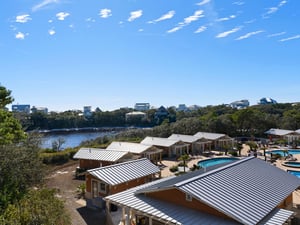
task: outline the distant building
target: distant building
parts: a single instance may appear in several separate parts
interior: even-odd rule
[[[250,104],[248,100],[242,100],[238,101],[235,101],[231,103],[230,104],[231,107],[234,108],[241,109],[249,107]]]
[[[258,104],[264,105],[269,104],[277,104],[277,101],[271,98],[269,98],[263,97],[265,98],[261,98]]]
[[[16,104],[18,105],[12,105],[12,111],[15,112],[19,112],[28,113],[29,115],[30,111],[30,105],[26,104],[20,104],[22,105]]]
[[[33,106],[31,109],[31,112],[34,113],[41,113],[48,114],[48,108],[44,107],[37,107]]]
[[[201,107],[198,105],[192,105],[188,107],[190,109],[188,110],[194,111],[195,110],[199,110]]]
[[[84,117],[90,117],[92,114],[91,106],[84,106],[83,109],[83,113]]]
[[[178,111],[183,111],[184,112],[189,111],[189,108],[184,104],[179,104],[177,110]]]
[[[146,111],[150,109],[150,104],[148,103],[136,103],[134,107],[135,110],[140,111]]]
[[[137,120],[141,121],[145,119],[146,119],[146,113],[138,111],[139,112],[133,111],[135,112],[130,112],[125,114],[125,120],[128,121],[137,121]]]

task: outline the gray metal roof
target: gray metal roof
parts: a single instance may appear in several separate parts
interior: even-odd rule
[[[132,180],[147,176],[153,174],[157,173],[161,170],[149,160],[145,158],[142,159],[134,160],[126,162],[98,168],[89,170],[87,172],[108,184],[113,185],[124,183]]]
[[[259,222],[296,189],[300,186],[300,179],[272,165],[267,163],[260,159],[249,157],[229,164],[193,178],[188,179],[179,183],[175,184],[178,189],[191,195],[197,199],[244,224],[256,224]]]
[[[139,154],[143,153],[145,151],[150,149],[151,147],[151,146],[138,143],[126,142],[115,142],[117,141],[113,142],[105,149],[107,149],[120,151],[124,151]]]
[[[173,140],[182,141],[188,143],[192,143],[198,141],[200,138],[201,140],[201,138],[191,135],[174,134],[173,134],[167,138]]]
[[[194,224],[191,222],[196,216],[190,216],[190,218],[183,222],[177,219],[177,215],[171,214],[174,211],[178,212],[178,206],[150,198],[142,194],[146,192],[165,190],[173,187],[191,195],[200,201],[233,218],[236,222],[228,221],[234,224],[244,224],[248,225],[261,224],[273,225],[276,224],[282,224],[294,213],[287,210],[277,210],[276,207],[297,188],[300,186],[300,179],[274,166],[254,157],[249,157],[244,159],[212,168],[206,172],[200,171],[176,177],[170,177],[138,187],[132,190],[112,196],[108,196],[108,199],[120,205],[128,206],[144,213],[153,215],[158,217],[167,215],[160,213],[168,211],[168,222],[173,220],[180,224]],[[206,222],[195,224],[213,224],[213,220],[217,224],[225,224],[225,222],[219,223],[216,217],[212,220],[209,215],[202,215],[207,219]],[[183,208],[180,214],[183,218],[186,216]]]
[[[265,132],[267,134],[279,136],[282,136],[295,134],[299,134],[298,131],[289,130],[281,129],[272,128],[270,129],[269,130]]]
[[[139,213],[149,216],[155,216],[155,219],[159,219],[163,223],[167,224],[190,225],[200,224],[203,225],[236,225],[241,224],[234,221],[221,218],[205,213],[177,205],[162,201],[158,200],[159,199],[150,198],[142,194],[136,194],[136,190],[137,191],[142,188],[146,188],[150,185],[156,185],[161,182],[165,182],[170,179],[173,179],[173,177],[168,177],[163,179],[162,179],[149,183],[133,188],[127,190],[116,194],[105,197],[104,199],[110,201],[114,204],[121,206],[125,206],[129,207],[133,209]]]
[[[216,140],[222,138],[231,138],[229,137],[225,134],[216,133],[202,132],[196,132],[198,133],[194,134],[195,137],[202,138],[209,140]]]
[[[167,138],[153,137],[149,137],[149,136],[145,138],[139,143],[146,145],[150,145],[150,146],[152,145],[157,146],[170,147],[178,143],[178,140],[171,140]]]
[[[128,154],[128,152],[120,151],[113,151],[104,149],[92,148],[80,148],[77,152],[73,157],[75,159],[84,159],[93,160],[104,161],[115,162],[117,161],[127,154]]]

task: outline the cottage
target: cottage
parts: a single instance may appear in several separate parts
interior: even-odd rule
[[[77,153],[72,157],[75,159],[79,159],[79,168],[82,169],[90,169],[109,165],[124,161],[130,157],[129,153],[124,151],[112,151],[104,149],[94,148],[80,148]]]
[[[138,143],[126,142],[119,142],[115,141],[111,143],[106,149],[116,151],[123,151],[131,153],[136,158],[147,158],[152,162],[156,164],[159,162],[161,162],[162,156],[162,152],[163,150],[158,148],[154,146],[151,146]]]
[[[143,159],[134,160],[121,163],[113,165],[88,170],[85,177],[86,179],[86,192],[85,196],[87,200],[87,205],[92,206],[103,207],[103,197],[120,192],[139,185],[152,181],[160,177],[160,169],[152,163],[147,158],[141,158]]]
[[[144,138],[140,143],[144,145],[153,146],[163,150],[162,155],[167,157],[178,156],[183,155],[181,154],[189,153],[189,144],[187,144],[181,141],[168,139],[168,138],[153,137],[147,136],[149,137]]]
[[[197,144],[203,147],[207,148],[207,144],[209,144],[208,146],[209,150],[213,149],[217,150],[221,150],[227,147],[233,147],[234,143],[234,139],[225,134],[216,133],[202,132],[198,132],[193,136],[197,137],[202,140],[201,142],[197,142]]]
[[[126,224],[143,224],[147,225],[176,224],[192,225],[197,224],[207,225],[214,224],[230,225],[239,224],[251,225],[258,224],[290,224],[291,220],[294,216],[294,212],[290,210],[293,202],[293,191],[297,189],[300,185],[300,179],[260,159],[252,157],[248,157],[231,163],[217,166],[210,169],[192,172],[176,177],[169,177],[143,185],[112,195],[105,197],[106,207],[108,207],[112,204],[116,205],[122,209],[122,221]],[[111,224],[111,212],[107,211],[107,218],[108,224]]]

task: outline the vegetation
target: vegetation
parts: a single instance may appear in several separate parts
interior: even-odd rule
[[[40,140],[39,136],[32,134],[26,135],[19,121],[12,113],[7,111],[5,106],[14,100],[10,95],[12,93],[4,87],[0,86],[0,224],[43,224],[47,225],[54,224],[64,225],[69,224],[69,220],[63,209],[63,202],[56,198],[53,190],[43,189],[41,184],[44,178],[45,173],[43,164],[39,156],[39,148]]]

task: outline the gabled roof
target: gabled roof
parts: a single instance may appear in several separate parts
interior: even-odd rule
[[[269,130],[265,132],[267,134],[279,136],[283,136],[291,134],[293,134],[298,131],[289,130],[281,129],[272,128],[270,129]]]
[[[294,212],[283,210],[276,211],[276,207],[296,189],[300,186],[300,179],[274,166],[254,157],[249,157],[219,167],[211,170],[205,173],[201,172],[184,175],[161,180],[138,188],[131,192],[125,197],[126,193],[111,197],[109,195],[108,199],[117,203],[126,205],[139,210],[144,209],[143,212],[153,215],[161,213],[161,208],[164,203],[157,204],[154,199],[143,194],[148,192],[164,190],[168,188],[175,188],[190,195],[194,198],[203,203],[232,218],[237,222],[248,225],[257,224],[271,224],[272,220],[280,221],[288,218]],[[167,214],[171,218],[177,220],[176,215]],[[175,205],[169,207],[170,211],[177,209]],[[213,224],[212,221],[202,224]],[[189,222],[180,224],[194,224]],[[131,202],[125,200],[129,198]]]
[[[121,151],[124,151],[133,153],[140,154],[152,148],[151,147],[151,146],[138,143],[124,142],[112,142],[106,149]]]
[[[188,143],[192,143],[198,141],[200,138],[201,140],[201,138],[191,135],[174,134],[173,134],[172,135],[168,137],[168,139],[173,140],[182,141]]]
[[[87,172],[89,173],[100,180],[104,181],[106,183],[111,185],[115,185],[127,182],[136,179],[144,177],[153,174],[157,173],[161,170],[156,166],[149,160],[145,158],[141,158],[143,159],[134,160],[126,162],[98,168],[89,170]]]
[[[188,208],[173,204],[153,198],[148,197],[142,194],[135,194],[139,189],[143,189],[149,186],[154,185],[159,185],[160,182],[166,182],[174,178],[173,175],[172,177],[168,177],[135,187],[119,193],[105,197],[104,200],[108,200],[114,204],[129,207],[150,217],[155,216],[155,219],[159,219],[162,223],[167,224],[171,223],[181,225],[193,225],[197,224],[206,225],[237,225],[241,223],[217,217],[212,215]]]
[[[176,140],[171,140],[167,138],[153,137],[149,137],[149,136],[145,138],[140,142],[142,144],[152,146],[150,145],[157,146],[170,147],[178,143],[180,141]]]
[[[300,179],[260,159],[249,157],[229,164],[220,168],[194,178],[188,179],[182,182],[175,184],[176,188],[191,195],[200,201],[206,204],[244,224],[257,224],[263,219],[286,198],[296,189],[300,186]]]
[[[104,161],[115,162],[117,161],[127,154],[128,154],[128,152],[120,151],[113,151],[104,149],[92,148],[80,148],[77,152],[73,157],[75,159],[82,159],[93,160]]]
[[[208,140],[217,140],[221,138],[231,138],[229,137],[225,134],[216,133],[202,132],[196,132],[198,133],[194,134],[195,137],[202,138]]]

